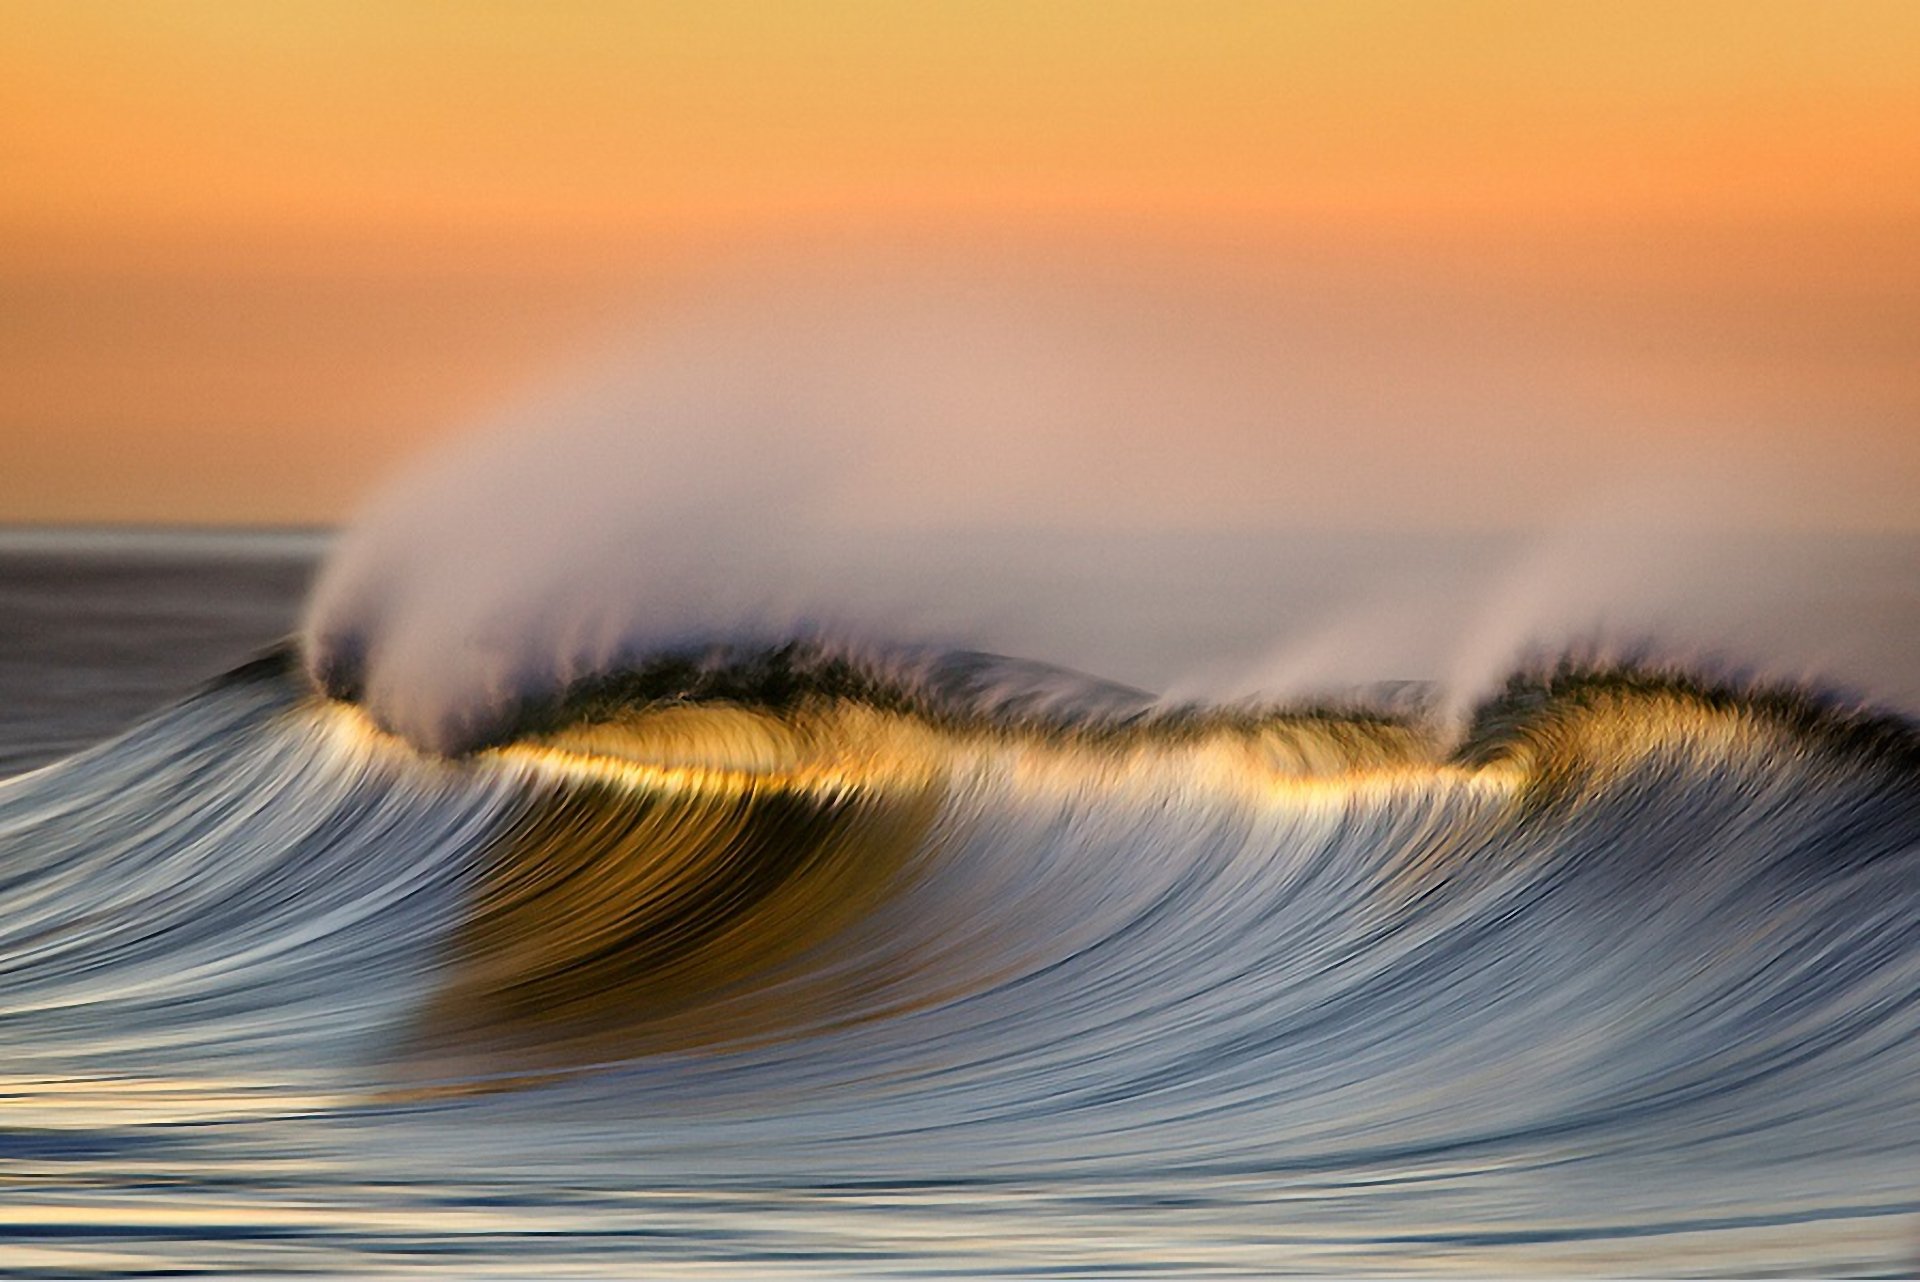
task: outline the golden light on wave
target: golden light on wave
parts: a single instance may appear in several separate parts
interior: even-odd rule
[[[463,922],[450,944],[446,973],[403,1069],[436,1093],[478,1076],[494,1086],[525,1083],[560,1068],[647,1053],[749,1044],[901,1013],[893,993],[916,963],[913,948],[866,952],[846,940],[970,828],[968,799],[1004,787],[1038,808],[1079,805],[1095,794],[1218,798],[1222,803],[1278,806],[1312,823],[1396,793],[1464,789],[1497,806],[1514,791],[1505,767],[1465,770],[1444,763],[1430,734],[1388,719],[1279,716],[1244,722],[1118,725],[1079,731],[949,725],[848,700],[818,698],[779,712],[724,702],[650,705],[491,748],[442,768],[501,775],[528,789],[525,808],[483,856]],[[418,760],[413,750],[347,703],[319,705],[320,718],[362,751]],[[957,997],[929,976],[913,1006]]]
[[[946,777],[959,763],[991,759],[1036,785],[1052,775],[1085,781],[1090,766],[1098,775],[1186,772],[1195,783],[1300,796],[1443,779],[1453,782],[1504,772],[1453,767],[1444,762],[1444,746],[1430,730],[1388,719],[1312,714],[1186,725],[1153,721],[1083,731],[947,726],[849,701],[823,701],[798,712],[778,714],[729,703],[663,705],[516,740],[461,760],[457,768],[503,769],[543,779],[613,783],[656,794],[792,792],[823,798],[888,787],[916,789]],[[419,756],[408,743],[380,728],[359,706],[338,701],[322,704],[324,725],[364,751]]]
[[[995,839],[996,826],[1118,806],[1176,805],[1259,816],[1311,845],[1331,830],[1396,812],[1479,839],[1406,843],[1406,853],[1382,870],[1381,914],[1402,913],[1449,877],[1507,874],[1497,833],[1527,812],[1628,786],[1636,771],[1687,760],[1698,770],[1816,750],[1821,737],[1790,726],[1791,710],[1674,685],[1613,678],[1527,699],[1458,746],[1431,726],[1362,713],[1216,714],[1065,726],[950,724],[845,698],[813,697],[779,710],[724,701],[643,704],[487,749],[443,768],[502,776],[525,802],[487,850],[403,1073],[434,1083],[482,1080],[491,1089],[635,1055],[738,1047],[848,1026],[951,1000],[1004,969],[1000,959],[921,956],[911,931],[891,930],[883,947],[863,931],[959,845]],[[418,757],[352,706],[332,702],[317,714],[364,750]]]
[[[1213,790],[1241,801],[1305,804],[1412,789],[1462,788],[1516,798],[1531,787],[1576,776],[1595,787],[1649,761],[1684,756],[1707,764],[1744,755],[1806,752],[1809,743],[1784,710],[1655,681],[1650,684],[1596,682],[1550,707],[1544,695],[1480,746],[1454,744],[1438,727],[1366,714],[1311,713],[1154,719],[1072,728],[949,725],[844,699],[813,699],[797,710],[777,712],[724,702],[655,705],[522,738],[477,754],[449,768],[497,770],[552,783],[618,786],[641,796],[750,798],[789,795],[827,804],[859,796],[922,794],[989,769],[1025,791],[1128,785]],[[354,704],[324,704],[326,723],[365,750],[418,758],[414,748],[379,728]]]

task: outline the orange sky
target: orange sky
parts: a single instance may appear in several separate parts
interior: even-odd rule
[[[1577,412],[1537,430],[1602,437],[1610,414],[1722,441],[1818,432],[1835,467],[1800,515],[1817,524],[1920,525],[1920,96],[1920,6],[1909,3],[1060,3],[470,3],[9,0],[0,19],[0,520],[333,521],[414,444],[457,423],[688,272],[751,248],[887,239],[1061,246],[1167,264],[1202,255],[1354,312],[1327,394],[1396,370],[1373,361],[1403,294],[1437,323],[1489,324],[1483,369],[1443,425],[1383,424],[1381,440],[1487,428],[1489,458],[1500,453],[1496,334],[1517,338],[1516,369],[1555,369]]]

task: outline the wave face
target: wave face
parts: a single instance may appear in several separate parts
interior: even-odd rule
[[[521,712],[466,757],[427,756],[308,682],[291,654],[256,662],[117,740],[0,787],[0,1017],[9,1050],[0,1159],[14,1189],[0,1231],[19,1267],[74,1271],[406,1271],[459,1259],[462,1272],[795,1275],[1431,1272],[1898,1273],[1920,1238],[1920,740],[1904,721],[1850,712],[1803,691],[1738,689],[1645,669],[1568,668],[1513,679],[1457,741],[1428,728],[1415,699],[1384,711],[1160,710],[1142,695],[1014,662],[925,648],[866,658],[802,645],[666,653]]]

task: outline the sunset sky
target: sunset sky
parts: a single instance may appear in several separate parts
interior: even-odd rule
[[[1566,448],[1528,454],[1541,469],[1659,435],[1802,460],[1807,484],[1791,521],[1879,528],[1920,523],[1920,4],[1906,3],[1033,3],[470,3],[10,0],[0,18],[0,521],[335,522],[410,449],[461,424],[681,283],[749,254],[834,254],[876,239],[978,254],[1072,252],[1176,274],[1187,262],[1261,281],[1341,316],[1312,399],[1384,456],[1380,511],[1357,513],[1341,494],[1304,519],[1383,521],[1398,486],[1415,495],[1424,452],[1463,448],[1492,468],[1524,437],[1553,434]],[[1430,416],[1357,392],[1418,359],[1462,364],[1460,390]],[[1476,520],[1470,478],[1456,503],[1416,504],[1420,520]],[[1504,373],[1531,389],[1524,414],[1503,398]],[[1409,355],[1408,317],[1439,345]]]

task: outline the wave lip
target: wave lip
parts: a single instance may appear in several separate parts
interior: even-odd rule
[[[1503,765],[1523,771],[1537,796],[1597,782],[1658,760],[1704,773],[1770,761],[1824,762],[1834,772],[1880,782],[1894,795],[1912,788],[1920,777],[1920,725],[1900,713],[1864,706],[1838,693],[1735,677],[1716,677],[1643,661],[1601,663],[1570,656],[1548,669],[1515,673],[1502,690],[1476,709],[1453,757],[1464,765],[1478,768]]]

